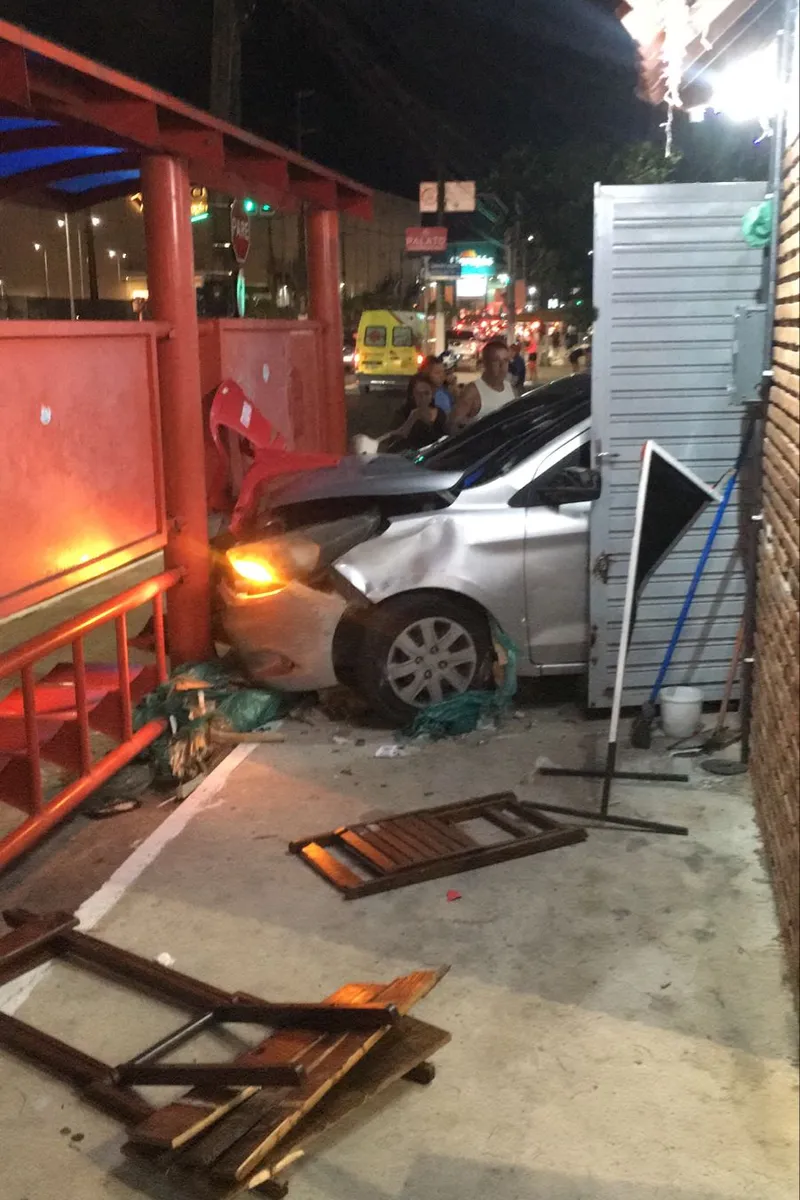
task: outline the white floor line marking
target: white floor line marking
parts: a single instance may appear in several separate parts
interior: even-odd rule
[[[85,900],[76,911],[80,929],[85,932],[95,927],[117,903],[142,873],[174,838],[178,836],[199,810],[209,805],[219,794],[231,774],[256,748],[255,742],[235,747],[188,799],[179,805],[120,865],[100,888]],[[0,988],[0,1011],[11,1015],[27,1000],[37,985],[49,971],[51,964],[44,964],[28,972]]]

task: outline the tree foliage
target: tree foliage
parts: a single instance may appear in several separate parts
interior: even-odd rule
[[[650,142],[636,142],[621,149],[597,143],[569,142],[551,150],[537,151],[526,145],[516,146],[503,156],[483,186],[501,199],[508,213],[507,225],[518,225],[520,242],[527,260],[527,278],[540,288],[540,295],[570,296],[577,287],[584,302],[586,316],[591,312],[591,251],[593,236],[593,202],[595,182],[612,184],[659,183],[672,179],[678,161],[664,159],[663,149]]]

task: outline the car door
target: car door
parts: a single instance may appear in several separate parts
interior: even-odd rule
[[[556,506],[546,500],[546,491],[567,467],[590,467],[590,431],[586,429],[568,440],[539,464],[534,478],[514,503],[524,502],[526,511],[524,561],[527,642],[530,659],[543,674],[579,673],[586,669],[589,651],[588,590],[589,530],[590,500]]]

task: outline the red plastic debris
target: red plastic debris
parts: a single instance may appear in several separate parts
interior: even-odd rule
[[[452,889],[447,891],[446,898],[448,902],[460,900],[462,897],[460,892]]]

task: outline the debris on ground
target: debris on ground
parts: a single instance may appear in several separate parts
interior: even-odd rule
[[[68,955],[77,966],[99,971],[138,995],[151,994],[159,1002],[190,1008],[201,1015],[122,1064],[106,1063],[82,1055],[74,1047],[19,1019],[6,1018],[0,1029],[0,1045],[72,1085],[82,1099],[128,1126],[124,1153],[185,1184],[187,1194],[250,1195],[258,1185],[272,1198],[286,1195],[286,1185],[275,1181],[314,1138],[326,1133],[399,1079],[427,1086],[436,1076],[430,1057],[451,1040],[448,1032],[408,1014],[441,980],[449,968],[417,971],[387,983],[347,984],[319,1003],[271,1003],[238,991],[227,992],[172,969],[173,957],[163,951],[155,962],[76,930],[78,918],[61,913],[41,916],[19,909],[5,915],[12,931],[0,937],[0,968],[13,980],[42,962]],[[255,1049],[246,1048],[227,1062],[176,1062],[168,1057],[170,1050],[190,1043],[202,1030],[234,1022],[261,1025],[272,1031]],[[156,1097],[163,1088],[190,1086],[192,1090],[157,1107],[136,1089],[146,1085]],[[85,1138],[64,1125],[60,1133],[76,1144]],[[305,1057],[314,1049],[314,1070],[305,1071]]]
[[[481,797],[338,828],[290,843],[288,848],[349,900],[440,878],[584,841],[588,834],[583,827],[561,825],[531,805],[521,805],[514,793],[507,792]],[[468,828],[482,821],[494,838],[488,843],[475,840]],[[507,837],[496,841],[500,832]]]
[[[408,751],[406,747],[397,743],[387,743],[379,746],[376,750],[374,756],[376,758],[389,758],[393,759],[407,756]]]
[[[112,800],[102,805],[86,810],[84,815],[93,820],[99,820],[109,818],[141,808],[141,801],[137,798],[125,798]]]
[[[251,734],[265,730],[265,726],[284,714],[287,707],[286,696],[272,689],[243,686],[235,670],[215,661],[182,665],[173,671],[169,680],[143,698],[134,713],[134,727],[138,728],[159,717],[168,721],[169,729],[150,748],[151,759],[158,775],[185,781],[202,774],[216,743],[232,743],[231,734]],[[257,740],[276,740],[273,733],[269,738]]]
[[[517,668],[518,654],[515,643],[495,624],[492,630],[496,657],[495,690],[469,691],[458,694],[422,710],[415,718],[410,731],[410,737],[428,736],[434,740],[471,733],[480,728],[496,730],[495,719],[507,709],[517,691]]]
[[[452,902],[460,900],[462,898],[462,894],[458,891],[453,889],[449,889],[446,894],[446,898],[448,902]]]

